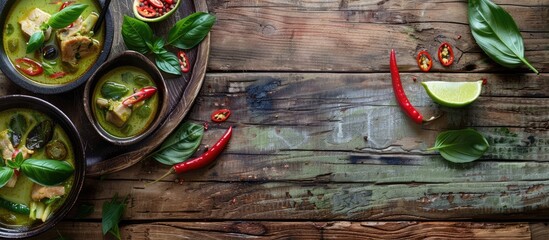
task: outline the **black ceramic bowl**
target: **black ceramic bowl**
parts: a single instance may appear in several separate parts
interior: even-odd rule
[[[53,105],[45,101],[35,97],[23,95],[9,95],[0,97],[0,111],[16,108],[22,108],[35,110],[47,115],[57,124],[62,127],[68,136],[73,146],[75,160],[74,183],[63,204],[43,223],[37,223],[30,227],[26,228],[20,228],[16,229],[0,224],[0,238],[24,238],[34,236],[43,232],[55,226],[68,213],[75,203],[83,185],[84,181],[86,166],[84,148],[79,134],[75,127],[68,117],[60,110]]]
[[[79,86],[88,80],[97,67],[107,59],[113,42],[114,28],[110,12],[108,9],[103,23],[104,27],[103,31],[105,31],[102,48],[97,59],[94,64],[92,64],[90,68],[75,80],[65,84],[60,84],[54,85],[38,83],[30,79],[15,69],[14,65],[9,59],[5,50],[4,41],[0,41],[0,69],[10,80],[19,86],[31,92],[43,94],[55,94],[69,91]],[[2,29],[2,35],[6,28],[6,24],[8,15],[15,2],[22,0],[5,0],[0,6],[0,26]],[[54,33],[52,31],[52,38]]]
[[[168,94],[168,90],[163,77],[161,73],[155,65],[145,56],[137,52],[128,50],[101,65],[94,73],[88,82],[86,83],[83,100],[84,109],[88,119],[100,136],[107,141],[116,145],[125,146],[136,143],[147,137],[158,128],[167,114],[169,105]],[[157,90],[156,94],[159,94],[159,105],[154,118],[147,128],[139,134],[131,137],[122,138],[111,135],[100,125],[96,118],[93,108],[93,93],[97,86],[97,84],[105,74],[114,69],[123,66],[133,66],[142,69],[150,75],[155,83]]]

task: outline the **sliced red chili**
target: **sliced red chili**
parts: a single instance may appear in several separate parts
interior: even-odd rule
[[[73,1],[67,1],[65,2],[61,5],[61,6],[59,10],[61,10],[74,3]]]
[[[453,63],[454,59],[454,55],[453,50],[450,44],[446,42],[444,42],[439,46],[438,53],[438,58],[440,62],[443,66],[449,66]]]
[[[137,7],[138,12],[141,16],[149,18],[157,16],[156,15],[156,11],[153,9],[149,7]]]
[[[178,58],[182,73],[186,73],[190,71],[190,64],[187,56],[185,52],[181,50],[181,51],[178,52]]]
[[[15,60],[15,67],[17,68],[24,73],[30,76],[35,76],[40,74],[43,73],[43,68],[40,63],[37,62],[29,58],[20,58]]]
[[[54,73],[50,75],[49,74],[49,78],[55,79],[64,77],[67,73],[65,72],[56,72]]]
[[[173,0],[165,0],[166,3],[170,5],[173,3]]]
[[[148,87],[144,87],[139,90],[135,93],[131,95],[121,102],[125,106],[130,106],[134,104],[147,99],[151,97],[155,94],[157,90],[155,87],[149,86]]]
[[[163,8],[164,6],[165,5],[161,2],[163,1],[157,0],[148,0],[150,4],[154,7],[159,8]]]
[[[423,50],[419,52],[416,59],[419,67],[422,71],[427,72],[432,68],[433,63],[432,58],[428,52],[424,50]]]
[[[231,114],[231,111],[228,109],[221,109],[216,111],[211,114],[211,120],[214,122],[223,122],[227,120]]]

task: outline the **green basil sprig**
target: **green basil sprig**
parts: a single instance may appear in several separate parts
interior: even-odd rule
[[[66,161],[50,160],[27,159],[21,164],[21,168],[22,173],[28,177],[32,181],[41,185],[48,186],[53,186],[58,185],[62,183],[71,176],[75,169],[68,163]]]
[[[4,166],[2,167],[0,167],[0,188],[1,188],[7,184],[8,182],[12,177],[14,173],[14,169]],[[0,159],[1,161],[5,161],[2,159]]]
[[[152,157],[160,163],[172,166],[173,165],[184,161],[194,154],[198,148],[202,140],[204,133],[204,127],[201,125],[189,122],[185,122],[175,130],[163,143],[157,151],[151,153]]]
[[[152,52],[155,56],[155,61],[159,69],[167,73],[177,75],[181,75],[181,70],[177,56],[171,52],[167,51],[165,47],[169,45],[181,49],[188,49],[192,48],[198,44],[207,36],[216,20],[215,16],[202,12],[196,12],[180,20],[170,29],[167,42],[162,38],[155,37],[151,28],[145,23],[137,19],[125,15],[122,25],[122,35],[124,42],[128,49],[136,51],[145,54]]]
[[[123,199],[119,199],[117,193],[111,201],[105,201],[102,208],[102,231],[103,235],[110,233],[115,237],[120,240],[121,238],[119,229],[118,225],[124,213],[128,196]]]
[[[477,43],[486,54],[497,63],[508,68],[514,68],[524,63],[537,74],[540,73],[524,58],[524,50],[523,39],[517,26],[511,15],[499,6],[488,0],[469,0],[468,9],[468,18],[472,34]]]
[[[76,3],[68,6],[64,8],[50,17],[46,23],[41,26],[42,31],[35,32],[30,38],[26,49],[26,53],[31,53],[39,49],[43,44],[45,40],[44,31],[50,27],[54,29],[61,29],[66,27],[78,19],[78,18],[82,13],[88,6],[87,4],[82,4]]]
[[[438,135],[434,147],[427,149],[430,150],[435,150],[439,151],[443,158],[451,162],[460,163],[470,162],[478,159],[489,149],[489,142],[479,133],[473,129],[465,129],[461,130],[452,130],[443,132]]]

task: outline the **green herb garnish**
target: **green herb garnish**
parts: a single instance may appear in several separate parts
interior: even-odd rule
[[[188,122],[185,122],[176,129],[163,143],[157,151],[151,153],[151,156],[160,163],[172,166],[173,165],[185,161],[196,152],[202,140],[204,133],[204,126]]]
[[[475,130],[471,129],[465,129],[463,130],[452,130],[443,132],[438,135],[434,147],[427,149],[430,150],[434,150],[439,151],[443,158],[451,162],[460,163],[470,162],[478,159],[489,149],[489,144],[483,136]]]
[[[121,239],[119,227],[118,225],[124,213],[126,207],[126,203],[128,196],[123,199],[119,199],[117,193],[110,202],[108,201],[104,202],[102,210],[102,229],[103,235],[110,233],[118,239]]]

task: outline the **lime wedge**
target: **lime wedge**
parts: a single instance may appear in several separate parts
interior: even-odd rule
[[[421,83],[426,90],[429,96],[437,103],[444,106],[451,107],[462,107],[467,105],[471,103],[478,98],[481,92],[482,84],[483,81],[469,82],[456,82],[434,81],[426,81]]]

